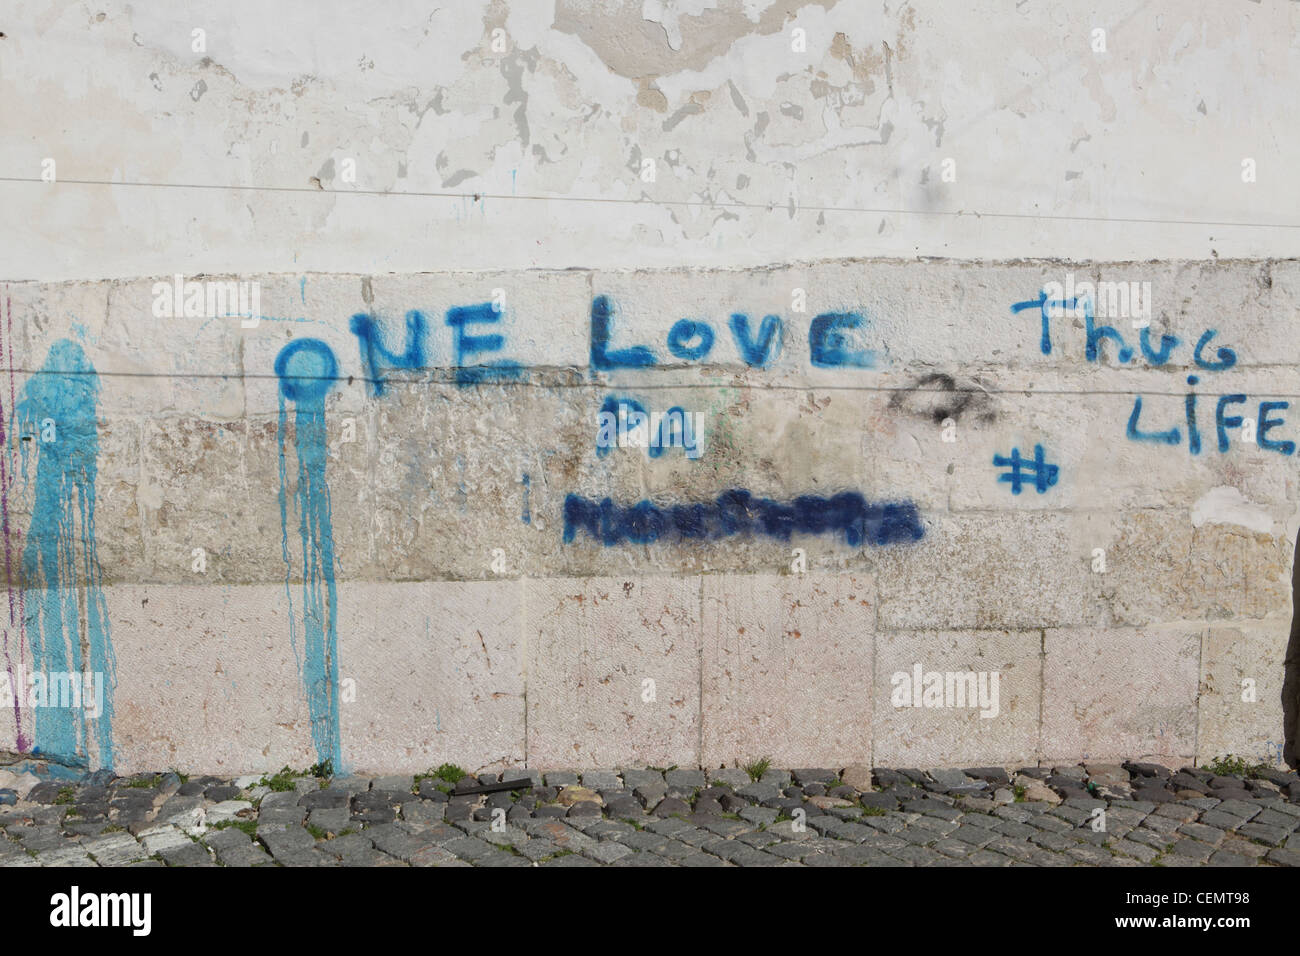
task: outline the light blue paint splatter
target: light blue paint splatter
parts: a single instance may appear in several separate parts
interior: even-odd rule
[[[113,767],[112,721],[116,663],[112,648],[95,539],[95,486],[98,452],[96,408],[99,389],[98,376],[81,347],[70,339],[55,341],[40,372],[29,380],[16,407],[14,435],[20,439],[23,477],[27,480],[29,453],[37,452],[33,514],[22,559],[27,600],[25,625],[30,638],[34,673],[47,675],[56,672],[99,675],[105,693],[98,719],[89,719],[86,707],[50,706],[36,708],[34,753],[56,757],[65,763]]]
[[[303,603],[301,671],[311,719],[313,741],[319,762],[332,761],[337,772],[342,770],[338,696],[337,602],[330,496],[326,480],[327,442],[324,399],[337,377],[337,360],[328,345],[319,339],[302,338],[285,345],[276,358],[275,369],[280,385],[278,436],[283,557],[286,563],[286,588],[290,604],[290,637],[297,654],[297,618],[292,609],[294,563],[288,551],[288,481],[286,460],[287,400],[295,403],[294,440],[298,471],[293,498],[301,544]]]

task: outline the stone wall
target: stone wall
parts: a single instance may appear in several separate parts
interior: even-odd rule
[[[1280,757],[1282,660],[1292,617],[1290,570],[1300,517],[1296,466],[1299,264],[1295,260],[1113,263],[838,260],[763,269],[488,271],[399,275],[251,275],[141,280],[0,283],[7,383],[0,382],[8,451],[1,476],[9,601],[1,665],[21,705],[27,675],[75,670],[105,675],[98,710],[0,707],[0,746],[98,765],[238,773],[332,759],[337,767],[398,772],[454,761],[467,768],[730,764],[770,755],[778,765],[968,765],[1146,756],[1180,762],[1232,752],[1274,764]]]

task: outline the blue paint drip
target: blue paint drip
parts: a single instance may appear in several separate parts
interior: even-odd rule
[[[104,698],[98,720],[88,722],[85,707],[46,707],[36,708],[34,752],[58,757],[68,763],[113,766],[112,725],[116,662],[111,643],[95,537],[95,486],[98,452],[96,408],[99,390],[98,376],[79,345],[65,338],[54,343],[40,372],[28,382],[16,407],[16,434],[31,438],[20,442],[23,474],[26,480],[29,448],[39,446],[32,520],[22,560],[27,597],[25,625],[30,636],[34,673],[85,672],[102,675]],[[83,661],[80,598],[84,592],[86,657]]]
[[[522,473],[523,495],[523,502],[521,518],[524,524],[531,524],[530,503],[530,477],[528,473]]]
[[[319,762],[332,761],[336,770],[342,770],[338,696],[337,600],[330,495],[326,477],[327,448],[325,397],[337,378],[337,360],[328,345],[320,340],[307,338],[294,340],[280,351],[274,365],[280,384],[278,439],[280,483],[279,499],[282,522],[282,549],[286,567],[286,591],[290,599],[290,639],[297,654],[297,619],[293,611],[292,581],[294,566],[288,547],[288,484],[286,460],[287,400],[295,402],[294,439],[298,471],[293,503],[299,519],[303,597],[303,623],[302,678],[309,708],[313,741]]]

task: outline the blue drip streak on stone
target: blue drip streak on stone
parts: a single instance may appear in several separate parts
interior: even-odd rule
[[[97,406],[100,380],[81,347],[70,339],[55,341],[40,372],[27,382],[17,405],[15,434],[20,446],[24,481],[28,479],[28,458],[33,446],[38,446],[33,514],[23,555],[23,571],[27,592],[25,625],[30,637],[33,673],[48,675],[53,672],[102,674],[104,698],[98,719],[90,722],[83,707],[49,706],[36,708],[34,751],[76,765],[113,766],[112,720],[116,669],[95,538],[95,485],[98,453]],[[81,601],[84,600],[86,657],[82,653]],[[42,441],[45,421],[53,422],[53,441]]]
[[[288,401],[295,402],[294,445],[297,464],[297,481],[293,496],[300,540],[303,596],[301,672],[311,720],[313,742],[319,762],[331,761],[336,770],[342,770],[338,693],[337,604],[330,495],[326,479],[327,445],[325,397],[337,377],[337,363],[330,348],[318,339],[296,339],[279,352],[274,366],[280,382],[278,435],[280,488],[279,499],[282,522],[282,548],[286,566],[286,589],[290,605],[290,637],[297,654],[297,617],[293,612],[293,562],[290,558],[288,540],[289,516],[286,454]]]

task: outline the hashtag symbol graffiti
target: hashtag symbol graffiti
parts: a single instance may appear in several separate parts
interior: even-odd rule
[[[1059,466],[1046,463],[1044,448],[1040,445],[1035,445],[1033,459],[1022,458],[1018,448],[1013,448],[1010,456],[994,455],[993,465],[998,468],[1010,468],[1009,472],[999,476],[998,481],[1011,483],[1011,490],[1014,495],[1020,495],[1023,484],[1031,484],[1041,495],[1058,482]]]

